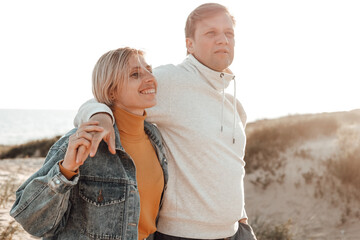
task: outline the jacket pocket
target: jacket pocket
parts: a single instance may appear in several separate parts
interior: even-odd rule
[[[94,177],[84,176],[80,177],[78,192],[79,199],[78,204],[76,207],[78,213],[73,220],[81,223],[82,234],[86,235],[92,239],[121,239],[125,225],[124,221],[126,193],[128,184],[126,180],[122,179],[114,179]]]
[[[94,178],[90,180],[81,179],[79,183],[79,196],[85,201],[95,206],[99,207],[104,206],[121,203],[121,202],[125,201],[126,189],[126,185],[125,180],[121,181],[121,179],[110,179]]]

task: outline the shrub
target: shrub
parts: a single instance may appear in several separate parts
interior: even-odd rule
[[[0,240],[12,240],[15,233],[20,230],[20,228],[18,224],[14,221],[11,221],[8,225],[8,226],[3,229],[1,229],[0,236]]]
[[[291,221],[289,220],[288,222],[274,225],[273,223],[268,223],[262,220],[258,217],[257,216],[253,222],[251,222],[251,225],[257,238],[257,240],[292,240],[293,236],[290,231]]]
[[[0,183],[0,207],[6,207],[6,205],[9,201],[11,197],[13,197],[18,185],[15,180],[16,180],[15,177],[10,177]]]
[[[280,153],[285,151],[288,148],[299,142],[325,135],[325,136],[335,134],[338,128],[338,119],[328,114],[319,114],[315,115],[291,116],[274,120],[261,120],[250,124],[247,128],[247,142],[245,154],[246,170],[249,173],[260,168],[266,170],[273,169],[277,164],[281,164]]]
[[[0,155],[0,159],[10,158],[25,157],[45,157],[47,154],[50,148],[60,137],[61,136],[57,136],[49,139],[46,139],[31,141],[27,143],[10,147],[6,150],[3,151]]]
[[[315,172],[312,170],[311,170],[307,172],[302,174],[302,175],[304,179],[306,184],[311,184],[313,179],[315,175]]]
[[[340,180],[342,184],[352,186],[356,189],[360,189],[360,132],[360,128],[355,125],[351,125],[339,129],[338,134],[338,142],[340,151],[338,155],[328,161],[327,168],[329,172]]]

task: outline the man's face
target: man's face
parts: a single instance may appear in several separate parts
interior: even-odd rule
[[[197,60],[206,66],[216,71],[223,71],[231,65],[234,57],[234,47],[235,43],[234,36],[234,27],[231,19],[229,15],[225,13],[220,13],[204,19],[196,23],[194,37],[186,39],[186,45],[189,53],[193,55]]]

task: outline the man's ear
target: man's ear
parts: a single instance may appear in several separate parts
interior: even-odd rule
[[[186,45],[187,51],[190,55],[191,54],[194,52],[194,40],[191,38],[186,38]]]

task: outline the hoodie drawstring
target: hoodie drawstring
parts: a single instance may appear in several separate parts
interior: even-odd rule
[[[223,77],[224,75],[224,73],[220,73],[220,78],[222,79],[223,85],[222,98],[222,102],[221,117],[221,132],[223,132],[223,122],[224,116],[223,118],[224,113],[224,109],[225,93],[225,81]]]
[[[234,83],[234,91],[233,106],[233,117],[234,115],[233,120],[233,145],[235,142],[235,138],[236,122],[236,113],[237,109],[236,104],[237,103],[236,98],[236,83],[235,76],[233,77]]]
[[[237,111],[236,102],[236,85],[235,76],[231,79],[234,80],[234,90],[233,107],[233,133],[232,131],[233,144],[235,143],[235,139],[236,121],[236,109]],[[223,132],[224,113],[225,92],[225,86],[224,73],[220,73],[220,78],[221,78],[223,83],[222,100],[221,118],[221,132]]]

